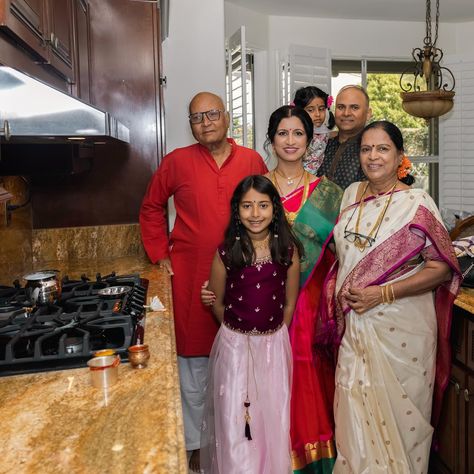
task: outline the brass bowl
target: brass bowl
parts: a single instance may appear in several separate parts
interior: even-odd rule
[[[139,345],[130,346],[128,349],[128,358],[130,363],[133,368],[137,368],[141,369],[146,367],[150,358],[150,354],[149,349],[147,344],[137,344]]]
[[[404,111],[413,116],[428,119],[435,117],[438,117],[445,114],[451,110],[453,106],[454,91],[436,90],[438,91],[424,91],[404,92],[400,93],[402,100],[402,107]]]

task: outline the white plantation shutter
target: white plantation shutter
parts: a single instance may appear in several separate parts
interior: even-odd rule
[[[280,54],[284,58],[280,64],[281,79],[280,84],[281,89],[280,98],[281,104],[287,104],[293,100],[295,91],[301,87],[310,86],[315,86],[330,94],[331,90],[331,58],[329,49],[308,46],[296,45],[290,45],[287,54]]]
[[[253,147],[253,129],[254,125],[253,108],[252,74],[253,63],[252,65],[253,57],[246,48],[246,41],[245,26],[241,26],[228,40],[227,51],[227,95],[228,109],[230,116],[230,125],[229,129],[230,135],[238,144],[245,146]]]
[[[439,130],[439,176],[440,208],[470,213],[474,213],[474,56],[448,57],[444,63],[452,72],[456,80],[454,105],[453,109],[445,118],[441,116]]]

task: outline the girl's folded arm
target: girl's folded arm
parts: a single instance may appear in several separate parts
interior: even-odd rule
[[[216,253],[211,266],[211,273],[209,281],[209,289],[214,293],[216,298],[212,308],[212,312],[220,323],[222,323],[224,316],[224,297],[226,281],[226,276],[227,276],[225,267],[217,251]]]

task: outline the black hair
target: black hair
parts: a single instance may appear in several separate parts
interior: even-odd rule
[[[329,110],[328,101],[329,95],[325,92],[317,87],[313,86],[308,86],[300,88],[296,91],[293,103],[296,107],[305,108],[313,99],[318,98],[322,99],[329,115],[329,117],[327,125],[328,129],[333,129],[335,125],[335,118],[333,113]]]
[[[375,129],[379,128],[386,132],[395,146],[398,151],[404,153],[404,142],[402,134],[400,130],[396,125],[391,122],[384,120],[372,122],[365,127],[360,135],[360,142],[363,136],[368,130]],[[407,174],[407,176],[398,180],[410,186],[415,182],[415,178],[411,174]]]
[[[335,127],[335,119],[334,115],[332,111],[328,109],[327,112],[329,114],[328,125],[327,123],[327,128],[331,130]]]
[[[224,259],[225,265],[234,268],[241,268],[252,264],[255,260],[255,251],[247,231],[239,219],[239,207],[243,196],[251,189],[268,196],[273,205],[273,218],[269,228],[270,237],[269,244],[273,262],[287,265],[291,265],[291,248],[298,250],[300,256],[304,255],[302,245],[293,233],[287,221],[279,193],[268,178],[260,175],[252,175],[243,179],[236,187],[231,199],[231,214],[230,221],[225,233],[224,248],[226,252]]]
[[[299,89],[295,92],[294,102],[295,106],[302,108],[306,107],[314,98],[322,98],[327,109],[328,107],[327,102],[329,95],[325,92],[317,87],[313,86],[306,86],[308,87],[303,87]]]
[[[307,146],[309,145],[313,137],[313,124],[311,118],[307,112],[302,108],[294,106],[285,105],[280,107],[273,112],[270,117],[267,132],[267,138],[264,147],[268,154],[268,150],[269,145],[274,142],[275,136],[281,121],[286,118],[295,117],[299,118],[302,122],[304,131],[307,138]]]

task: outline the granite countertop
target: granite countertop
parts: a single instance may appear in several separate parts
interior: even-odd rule
[[[462,287],[461,288],[460,292],[454,303],[458,306],[473,314],[474,314],[474,289]]]
[[[144,278],[149,279],[148,300],[153,296],[158,295],[167,310],[162,312],[148,312],[146,318],[145,341],[150,347],[151,356],[147,369],[133,369],[126,363],[119,365],[119,381],[107,390],[92,388],[89,370],[84,368],[5,377],[0,377],[0,420],[2,435],[0,446],[0,473],[82,473],[92,474],[105,473],[187,473],[177,368],[170,281],[166,271],[139,259],[130,257],[110,260],[98,260],[72,263],[44,262],[38,268],[57,268],[71,277],[78,277],[84,272],[93,277],[98,270],[103,274],[115,271],[119,274],[137,272]]]

